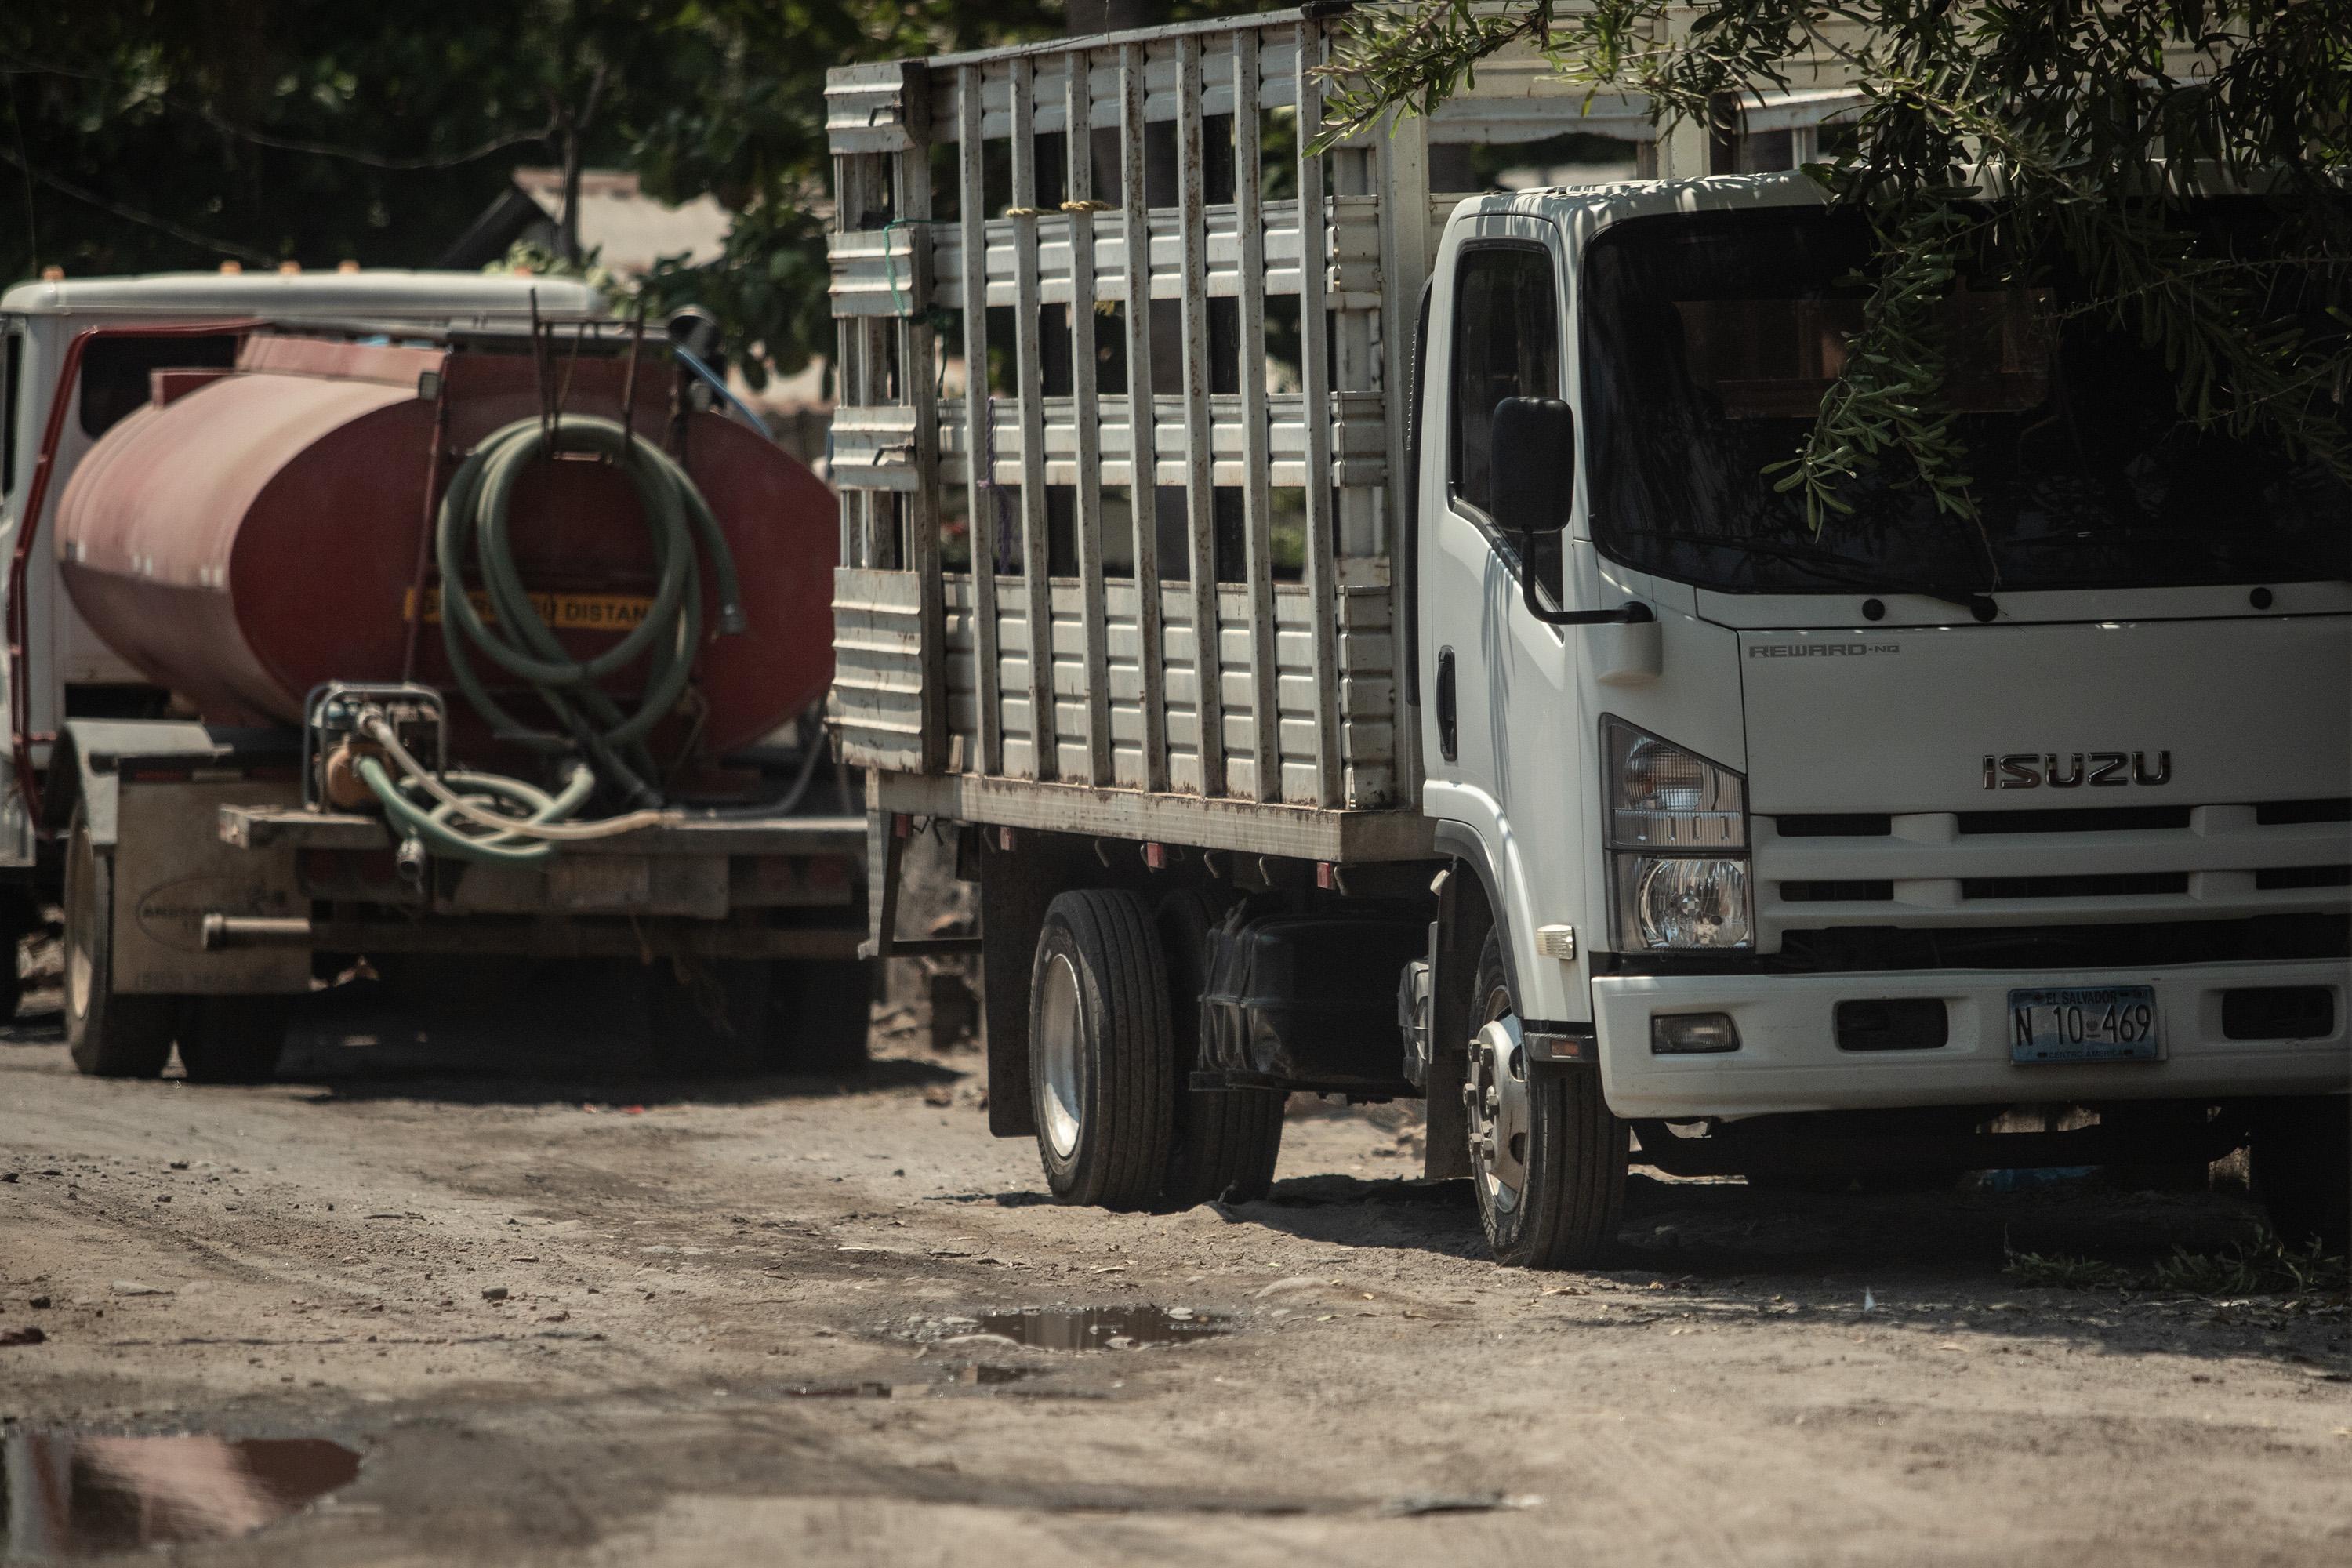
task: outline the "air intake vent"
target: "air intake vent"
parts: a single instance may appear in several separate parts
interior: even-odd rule
[[[2352,866],[2319,866],[2312,867],[2263,868],[2255,872],[2255,884],[2258,890],[2274,890],[2352,886]]]
[[[1784,815],[1774,819],[1777,831],[1781,837],[1887,837],[1891,835],[1891,817],[1886,815],[1852,814]]]
[[[1779,886],[1781,900],[1790,903],[1811,903],[1861,901],[1892,901],[1894,896],[1892,880],[1851,879],[1847,880],[1822,880],[1782,881]]]
[[[2074,807],[1958,813],[1958,832],[1962,835],[1996,835],[2053,833],[2083,833],[2187,829],[2190,823],[2190,808],[2186,806],[2151,805],[2102,808]]]
[[[2330,990],[2325,986],[2242,988],[2223,993],[2222,1032],[2229,1039],[2273,1039],[2322,1038],[2335,1031],[2334,999]]]
[[[2256,805],[2256,821],[2260,826],[2278,826],[2352,821],[2352,798],[2340,797],[2310,800],[2264,803]]]
[[[1848,1051],[1891,1051],[1942,1048],[1948,1041],[1948,1025],[1946,1005],[1941,999],[1905,998],[1838,1002],[1832,1013],[1837,1048]]]
[[[2074,899],[2185,894],[2189,889],[2187,872],[2058,876],[2036,876],[1965,879],[1960,885],[1964,900]]]

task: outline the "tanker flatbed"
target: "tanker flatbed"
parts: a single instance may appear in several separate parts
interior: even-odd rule
[[[827,815],[804,816],[737,817],[650,826],[611,837],[565,844],[562,853],[567,856],[637,856],[817,854],[863,856],[866,847],[867,823],[862,816]],[[219,834],[224,842],[242,849],[281,848],[361,851],[390,849],[398,838],[381,816],[314,811],[298,806],[236,804],[219,807]]]

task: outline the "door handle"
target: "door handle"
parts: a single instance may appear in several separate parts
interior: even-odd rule
[[[1455,658],[1454,651],[1448,646],[1438,651],[1436,682],[1436,708],[1440,747],[1443,759],[1448,762],[1456,761],[1458,749]]]

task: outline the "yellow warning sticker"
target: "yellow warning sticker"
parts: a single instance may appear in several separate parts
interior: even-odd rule
[[[639,626],[654,602],[649,595],[532,593],[530,599],[541,618],[554,630],[625,633]],[[486,592],[473,589],[467,595],[478,616],[488,625],[497,620]],[[426,624],[438,624],[441,618],[440,595],[436,591],[427,595],[424,618]],[[412,587],[404,597],[404,619],[416,618],[416,593]]]

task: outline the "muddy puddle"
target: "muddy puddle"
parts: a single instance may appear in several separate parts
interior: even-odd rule
[[[357,1479],[361,1456],[341,1444],[316,1438],[233,1439],[211,1435],[129,1436],[10,1429],[0,1446],[0,1559],[41,1561],[105,1553],[145,1546],[191,1543],[244,1536],[299,1510]]]
[[[999,1336],[1023,1347],[1057,1351],[1120,1350],[1185,1343],[1230,1332],[1223,1321],[1183,1309],[1137,1306],[1087,1309],[1034,1309],[980,1315],[967,1333]]]

